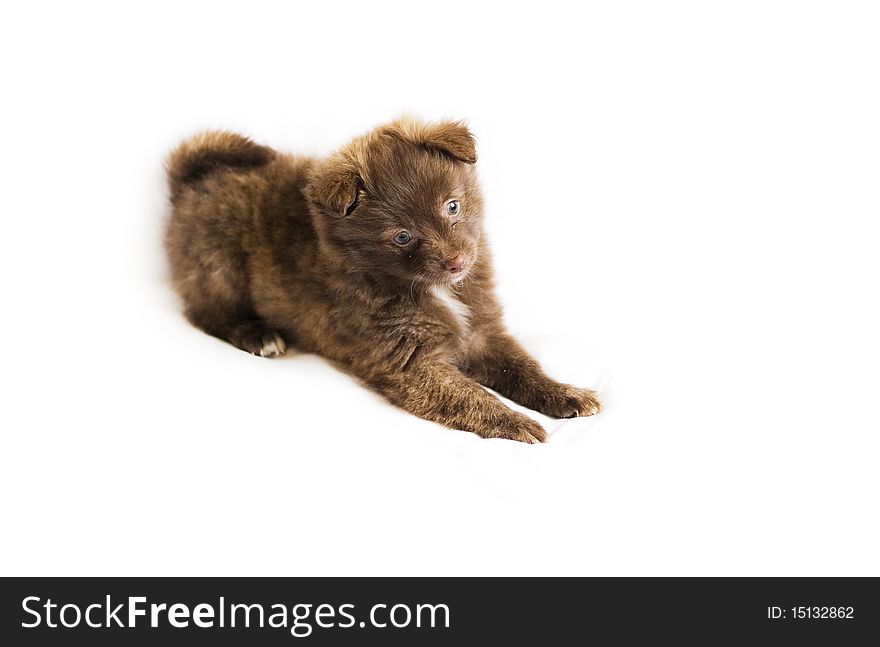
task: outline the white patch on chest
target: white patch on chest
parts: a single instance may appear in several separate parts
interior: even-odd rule
[[[448,310],[456,321],[462,332],[467,332],[469,328],[469,319],[470,313],[469,308],[456,297],[447,287],[441,286],[431,286],[430,291],[434,298]]]

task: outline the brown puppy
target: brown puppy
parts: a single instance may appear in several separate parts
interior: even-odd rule
[[[475,171],[476,154],[473,136],[461,122],[426,124],[402,120],[375,129],[323,160],[283,155],[233,133],[207,132],[185,142],[169,156],[168,169],[172,208],[165,241],[176,288],[182,297],[188,319],[199,328],[246,351],[268,357],[283,353],[288,344],[322,355],[384,395],[388,400],[420,417],[485,437],[506,438],[531,443],[545,441],[546,433],[538,423],[508,408],[480,385],[484,385],[529,408],[554,417],[590,416],[601,409],[595,392],[552,381],[505,330],[493,290],[490,257],[482,227],[483,205]]]

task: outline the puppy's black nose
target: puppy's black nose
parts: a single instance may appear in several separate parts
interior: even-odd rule
[[[445,260],[445,266],[448,271],[452,273],[457,273],[462,270],[468,261],[468,257],[462,253],[458,253],[455,257]]]

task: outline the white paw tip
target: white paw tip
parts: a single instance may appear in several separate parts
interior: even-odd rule
[[[286,345],[283,339],[281,339],[279,335],[275,335],[274,339],[264,344],[259,352],[262,357],[274,357],[283,354],[286,350]]]

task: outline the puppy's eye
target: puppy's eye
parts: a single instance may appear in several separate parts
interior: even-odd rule
[[[452,200],[447,203],[446,207],[448,215],[453,216],[458,215],[460,208],[460,203],[456,200]]]
[[[402,246],[408,245],[412,238],[408,231],[401,231],[394,236],[393,241],[395,244]]]

